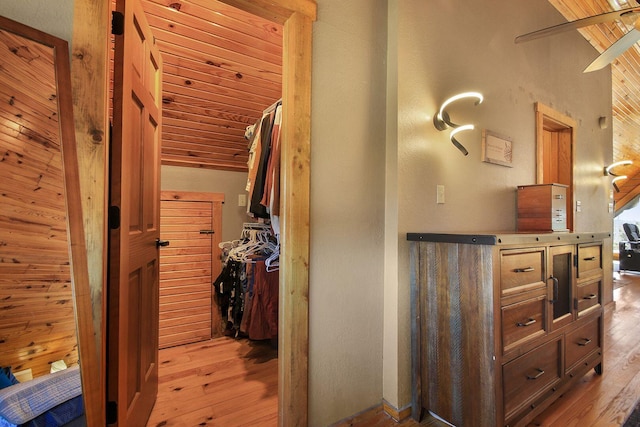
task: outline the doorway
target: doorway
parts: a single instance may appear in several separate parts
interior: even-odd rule
[[[550,184],[555,183],[567,185],[566,196],[567,227],[571,232],[574,228],[574,217],[573,213],[574,199],[573,171],[575,160],[575,130],[577,126],[575,120],[558,112],[551,108],[540,103],[535,103],[537,160],[537,184]]]
[[[283,72],[283,104],[285,105],[282,131],[282,163],[281,178],[284,183],[282,195],[282,230],[283,242],[280,273],[281,293],[280,302],[281,312],[279,342],[279,425],[306,425],[308,402],[308,296],[309,274],[309,206],[312,24],[316,17],[316,3],[312,0],[256,0],[249,2],[241,0],[223,0],[228,4],[283,24],[285,51],[296,54],[286,55]],[[105,389],[104,385],[106,325],[103,293],[106,287],[106,261],[104,249],[106,245],[106,214],[105,203],[107,190],[104,179],[108,163],[107,155],[109,122],[107,72],[108,54],[107,49],[111,23],[107,4],[90,0],[76,0],[74,9],[72,83],[74,94],[74,105],[83,208],[86,227],[85,235],[90,263],[90,284],[95,307],[92,319],[80,319],[95,326],[98,353],[83,355],[83,363],[97,363],[103,373],[101,381],[84,391],[87,410],[98,417],[105,412]]]

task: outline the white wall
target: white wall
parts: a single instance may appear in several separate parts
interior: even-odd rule
[[[247,193],[245,189],[247,178],[247,172],[221,171],[217,170],[172,166],[161,166],[161,189],[164,190],[222,193],[226,196],[222,211],[222,241],[228,241],[238,239],[242,231],[243,222],[255,221],[246,215],[246,207],[238,206],[238,195]]]
[[[611,215],[607,210],[610,182],[602,177],[602,167],[612,159],[612,131],[599,129],[598,118],[604,115],[611,117],[611,76],[608,70],[583,75],[583,70],[598,53],[575,31],[542,40],[516,45],[513,40],[518,35],[565,20],[546,0],[520,0],[509,2],[449,0],[393,0],[398,9],[396,28],[398,49],[398,78],[396,83],[398,90],[397,177],[398,234],[397,282],[390,280],[385,283],[386,293],[397,290],[397,313],[386,322],[398,321],[397,337],[385,334],[385,355],[391,346],[397,348],[398,390],[385,390],[385,398],[395,405],[404,406],[410,399],[409,246],[405,239],[406,232],[515,231],[515,189],[517,185],[536,183],[536,156],[534,102],[541,102],[574,119],[578,122],[575,179],[576,198],[582,201],[583,212],[575,215],[575,231],[610,231]],[[476,124],[476,131],[459,134],[459,139],[470,152],[466,158],[449,142],[447,132],[436,131],[431,119],[442,101],[457,93],[471,90],[483,92],[485,102],[477,107],[467,100],[451,105],[450,112],[456,122]],[[481,130],[485,128],[512,138],[514,160],[511,168],[481,162]],[[445,204],[436,204],[436,187],[439,183],[445,186]],[[385,378],[395,375],[396,360],[390,368],[385,361]]]
[[[53,6],[51,0],[21,0],[17,1],[5,0],[0,3],[0,15],[22,23],[65,40],[70,44],[72,37],[74,9],[74,0],[55,0],[55,6]]]
[[[309,425],[325,426],[381,401],[382,389],[383,269],[385,113],[386,0],[319,0],[318,5],[318,21],[314,23],[312,89],[311,194],[311,251],[309,295],[310,314],[309,373]]]

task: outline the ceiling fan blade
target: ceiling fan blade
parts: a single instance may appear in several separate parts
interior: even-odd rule
[[[635,7],[609,12],[568,22],[554,26],[532,32],[516,37],[515,43],[519,43],[557,34],[571,30],[580,28],[591,25],[607,22],[614,21],[621,18],[626,15],[640,13],[640,7]]]
[[[640,32],[634,28],[614,43],[589,65],[584,71],[584,73],[595,71],[601,69],[612,62],[616,58],[623,53],[637,42],[640,41]]]

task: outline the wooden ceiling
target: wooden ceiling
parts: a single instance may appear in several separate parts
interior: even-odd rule
[[[633,165],[617,168],[616,173],[627,175],[629,179],[617,182],[621,191],[614,194],[617,210],[622,207],[640,193],[640,47],[637,43],[633,47],[617,58],[611,65],[612,78],[612,92],[613,162],[628,159],[634,161]],[[613,6],[615,0],[548,0],[569,21],[615,10]],[[582,35],[593,45],[598,52],[602,52],[631,29],[618,21],[612,23],[592,25],[579,30]],[[619,0],[619,4],[624,8],[638,6],[638,2],[634,0],[623,1]],[[604,70],[595,72],[607,72]]]
[[[163,135],[162,164],[239,171],[247,171],[248,141],[244,138],[246,127],[254,124],[261,116],[263,111],[281,98],[282,48],[282,26],[241,11],[214,0],[142,0],[143,7],[163,57]]]
[[[281,97],[282,27],[214,0],[142,0],[143,6],[163,56],[164,64],[163,105],[163,139],[162,164],[241,171],[246,171],[247,142],[244,136],[246,127],[255,123],[264,109],[271,105]],[[616,208],[620,208],[640,192],[640,58],[640,47],[636,44],[612,64],[613,96],[613,160],[632,159],[635,164],[621,168],[617,171],[628,175],[629,179],[619,182],[620,192],[615,193]],[[569,21],[613,10],[613,0],[548,0]],[[588,26],[579,31],[600,53],[630,30],[622,22]],[[637,6],[637,0],[628,0],[626,7]]]

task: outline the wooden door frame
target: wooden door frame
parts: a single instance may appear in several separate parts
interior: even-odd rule
[[[312,25],[316,19],[317,7],[315,0],[221,0],[225,3],[284,25],[283,46],[283,111],[281,168],[282,196],[282,247],[280,275],[279,384],[279,426],[308,425],[308,322],[310,197],[311,81],[312,55]],[[108,128],[108,54],[110,27],[109,2],[95,0],[75,0],[72,49],[72,84],[83,208],[93,304],[93,322],[98,354],[82,354],[80,359],[89,358],[85,363],[96,363],[101,366],[100,385],[84,396],[88,414],[104,414],[105,398],[105,307],[107,216]],[[88,425],[101,425],[97,420]]]
[[[567,228],[571,231],[575,230],[574,220],[575,192],[574,172],[576,149],[576,136],[577,122],[573,119],[537,101],[534,105],[535,109],[536,133],[536,184],[542,184],[546,183],[544,177],[544,145],[543,141],[545,129],[550,129],[556,131],[570,132],[570,136],[571,156],[570,185],[567,191],[567,204],[566,208]]]

